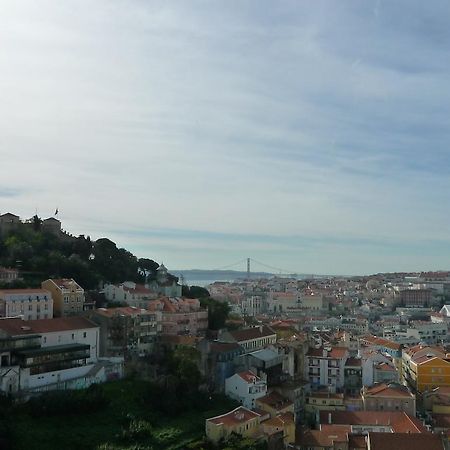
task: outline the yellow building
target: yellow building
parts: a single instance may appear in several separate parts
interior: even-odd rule
[[[72,279],[49,279],[41,282],[41,287],[51,292],[53,300],[53,309],[55,317],[63,317],[77,315],[83,312],[85,300],[84,289]]]
[[[283,431],[283,440],[286,445],[295,442],[295,426],[294,415],[291,413],[284,413],[277,416],[269,419],[265,421],[261,422],[261,428],[264,433],[269,436],[276,433]]]
[[[437,387],[450,387],[450,362],[449,355],[445,353],[440,347],[418,346],[408,349],[403,356],[403,379],[415,390],[420,392],[429,391]]]
[[[209,440],[217,444],[222,439],[226,440],[233,432],[244,437],[253,437],[258,434],[260,434],[260,414],[241,406],[225,414],[211,418],[206,419],[206,435]]]
[[[315,392],[311,392],[306,399],[305,412],[315,417],[318,411],[331,411],[346,410],[346,407],[344,403],[344,395],[341,393]]]
[[[417,366],[416,372],[417,374],[417,390],[421,392],[432,389],[436,387],[445,387],[450,386],[450,362],[448,359],[444,359],[437,357],[425,358],[416,362]]]

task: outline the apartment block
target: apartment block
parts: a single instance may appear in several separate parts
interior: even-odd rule
[[[42,289],[50,291],[53,299],[54,317],[62,317],[78,315],[84,311],[85,301],[85,297],[84,290],[77,282],[72,279],[49,279],[42,282],[41,285]]]
[[[21,317],[25,320],[48,319],[53,317],[53,299],[50,291],[43,289],[4,289],[0,291],[0,317]]]
[[[305,379],[309,380],[312,389],[316,390],[326,386],[331,392],[336,392],[336,390],[344,388],[344,367],[349,355],[348,349],[344,347],[329,347],[325,346],[323,347],[310,349],[306,355],[305,375]]]
[[[238,401],[245,407],[252,410],[255,406],[256,399],[263,397],[267,394],[267,384],[265,380],[259,377],[251,371],[243,371],[245,372],[240,372],[225,380],[225,394],[229,397]]]

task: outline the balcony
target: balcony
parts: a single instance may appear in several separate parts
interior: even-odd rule
[[[22,336],[19,338],[5,338],[0,340],[0,351],[6,351],[28,349],[39,348],[41,345],[41,337],[36,335],[30,335],[26,336]]]
[[[71,361],[84,360],[90,358],[90,345],[86,344],[68,344],[66,345],[48,347],[43,347],[35,349],[21,350],[17,352],[21,367],[29,367],[66,362]]]

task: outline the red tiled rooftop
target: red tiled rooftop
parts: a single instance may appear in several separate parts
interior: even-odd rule
[[[289,424],[294,423],[294,415],[291,413],[284,413],[272,418],[262,422],[263,425],[274,426],[284,426],[285,424]]]
[[[33,288],[28,288],[26,289],[0,289],[0,296],[1,294],[10,295],[15,294],[19,295],[26,294],[32,294],[51,295],[49,291],[45,289],[38,288],[32,289]]]
[[[231,426],[237,424],[241,424],[260,416],[259,414],[244,407],[241,406],[225,414],[211,418],[207,419],[207,421],[211,422],[217,425],[222,424],[226,426]]]
[[[426,432],[426,429],[419,420],[406,414],[407,413],[396,411],[397,412],[379,411],[322,411],[320,414],[320,423],[329,423],[330,417],[332,424],[370,425],[391,426],[394,432],[400,432],[419,433]]]
[[[366,450],[367,447],[366,442],[366,436],[364,435],[360,435],[350,434],[349,437],[348,444],[349,450],[363,449]]]
[[[325,431],[319,430],[308,430],[301,436],[300,441],[302,448],[313,448],[317,447],[328,448],[333,448],[334,442],[346,442],[348,439],[348,431],[345,429],[341,430],[334,430],[330,433]]]
[[[259,381],[260,378],[255,374],[251,371],[249,370],[247,371],[239,372],[237,375],[242,378],[242,379],[248,383],[252,383],[256,381]]]
[[[388,384],[386,383],[379,383],[365,389],[364,396],[379,397],[402,397],[413,398],[414,396],[408,389],[407,387],[399,384],[393,383]]]
[[[73,279],[63,278],[61,279],[50,279],[56,286],[62,289],[70,289],[73,285],[77,289],[81,289],[81,287]]]
[[[264,326],[259,326],[242,330],[238,330],[230,332],[230,333],[234,339],[239,342],[265,337],[276,335],[274,331],[267,326],[263,325]]]
[[[366,335],[368,336],[363,336],[361,339],[366,341],[373,345],[377,345],[392,349],[393,350],[399,351],[401,349],[401,345],[391,341],[384,338],[379,337],[371,335]]]
[[[98,326],[87,318],[75,316],[73,317],[68,317],[48,319],[32,320],[25,321],[19,318],[4,319],[0,319],[0,330],[5,331],[8,335],[13,336],[54,332],[82,329],[97,328]]]
[[[143,285],[140,284],[136,284],[134,288],[123,286],[123,290],[130,293],[143,294],[154,294],[154,293],[151,289],[147,288]]]
[[[262,397],[257,399],[256,402],[264,404],[269,406],[274,409],[279,410],[284,409],[289,406],[290,406],[294,403],[288,399],[287,399],[277,392],[274,391]]]
[[[369,432],[368,437],[368,442],[371,450],[444,450],[444,447],[442,437],[438,435],[429,433],[420,434],[400,433],[379,433]]]

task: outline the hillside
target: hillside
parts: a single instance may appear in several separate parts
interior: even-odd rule
[[[117,247],[115,243],[106,237],[93,241],[87,236],[81,235],[76,237],[63,233],[56,233],[42,226],[42,220],[36,216],[26,223],[19,222],[16,226],[3,229],[0,234],[0,266],[20,269],[22,281],[18,281],[11,287],[37,287],[42,280],[51,277],[68,277],[76,279],[78,283],[86,289],[96,289],[100,283],[109,282],[113,283],[127,281],[144,282],[146,273],[149,281],[156,276],[156,270],[160,264],[148,258],[138,258],[126,249]]]

